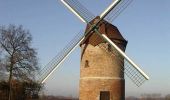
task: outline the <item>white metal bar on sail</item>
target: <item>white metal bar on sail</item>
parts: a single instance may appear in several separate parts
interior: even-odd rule
[[[138,67],[139,66],[135,64],[123,51],[114,43],[104,34],[100,35],[106,40],[110,43],[108,44],[110,44],[123,56],[129,63],[133,65],[133,67],[135,67],[148,81],[149,79],[149,77]]]
[[[76,45],[75,47],[71,49],[69,53],[65,56],[65,58],[61,60],[61,62],[57,65],[56,66],[45,78],[40,82],[43,83],[50,77],[50,76],[58,67],[59,69],[59,67],[63,62],[75,49],[84,39],[86,37],[83,37]]]
[[[100,16],[101,19],[105,17],[105,15],[106,17],[108,13],[109,14],[113,8],[117,6],[117,4],[119,4],[121,0],[114,0],[112,4],[111,2],[111,4]]]
[[[60,1],[72,12],[83,22],[85,23],[89,23],[87,21],[82,18],[83,17],[79,15],[70,5],[63,0]]]

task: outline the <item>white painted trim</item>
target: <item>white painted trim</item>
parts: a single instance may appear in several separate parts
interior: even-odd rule
[[[59,67],[63,62],[75,49],[84,39],[86,37],[84,37],[78,42],[80,43],[76,43],[78,44],[66,55],[64,59],[62,59],[60,63],[57,65],[56,66],[45,78],[40,82],[43,83],[50,77],[50,76],[58,67],[59,69]]]
[[[103,39],[107,40],[120,54],[132,65],[133,65],[133,67],[139,71],[148,81],[149,79],[149,78],[138,66],[138,65],[133,62],[121,49],[114,43],[104,34],[101,35],[105,38]]]
[[[114,0],[113,4],[112,2],[111,4],[100,16],[100,18],[104,18],[115,6],[122,0]]]
[[[119,80],[124,80],[124,78],[114,77],[81,77],[83,78],[79,78],[84,80],[95,79],[106,79]]]
[[[68,4],[63,0],[60,1],[72,12],[83,22],[86,23],[86,22],[74,9]]]

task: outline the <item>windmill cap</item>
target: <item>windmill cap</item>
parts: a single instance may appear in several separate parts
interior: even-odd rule
[[[127,42],[124,38],[119,31],[117,27],[108,22],[104,20],[101,20],[99,24],[97,25],[99,26],[96,26],[99,32],[99,33],[107,35],[108,37],[109,38],[114,42],[117,44],[117,43],[122,44],[125,48],[127,43]],[[89,35],[85,37],[84,41],[81,41],[83,42],[79,45],[81,46],[83,44],[93,44],[91,45],[95,46],[103,42],[105,42],[102,38],[93,31],[91,31],[93,32]],[[100,17],[98,16],[90,22],[89,23],[86,28],[86,33],[91,27],[91,26],[96,24],[100,19]]]

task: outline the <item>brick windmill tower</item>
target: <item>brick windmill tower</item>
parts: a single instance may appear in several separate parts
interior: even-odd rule
[[[41,73],[39,79],[38,77],[39,82],[43,83],[59,66],[68,56],[76,47],[80,45],[81,49],[81,53],[80,78],[80,95],[79,99],[82,100],[125,100],[125,83],[124,74],[126,75],[138,86],[142,85],[143,82],[149,79],[149,77],[127,56],[124,52],[126,48],[127,42],[123,37],[117,28],[117,27],[111,24],[111,21],[117,17],[120,12],[124,10],[128,6],[132,0],[114,0],[111,4],[101,15],[96,17],[92,14],[76,0],[61,0],[64,5],[69,8],[69,10],[73,12],[82,22],[87,23],[87,26],[85,32],[81,32],[77,34],[61,52],[50,62],[43,68]]]
[[[111,56],[110,54],[114,54],[114,51],[112,51],[111,45],[104,41],[98,34],[92,33],[92,34],[85,38],[83,42],[81,44],[82,53],[81,57],[80,78],[80,100],[124,100],[125,92],[125,86],[124,73],[121,68],[124,63],[123,59],[120,59],[115,56]],[[103,20],[99,26],[99,32],[108,36],[108,38],[112,40],[122,51],[125,51],[126,46],[127,42],[122,36],[117,28],[111,24]],[[94,24],[101,18],[99,16],[89,23]],[[88,25],[86,30],[89,30],[90,25],[89,27]],[[112,99],[109,98],[114,98]]]

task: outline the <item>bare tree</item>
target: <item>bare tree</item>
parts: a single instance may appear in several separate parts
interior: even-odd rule
[[[11,85],[12,79],[22,80],[26,81],[35,79],[34,78],[34,75],[36,71],[39,68],[37,62],[37,58],[36,56],[37,54],[34,48],[31,47],[31,43],[32,39],[31,35],[29,32],[29,31],[23,29],[23,27],[21,26],[16,27],[15,25],[10,25],[7,27],[1,26],[0,29],[0,41],[1,61],[1,65],[0,67],[5,67],[6,69],[6,73],[8,73],[9,77],[8,75],[9,90],[11,91]],[[11,92],[9,94],[9,100],[11,100]]]

